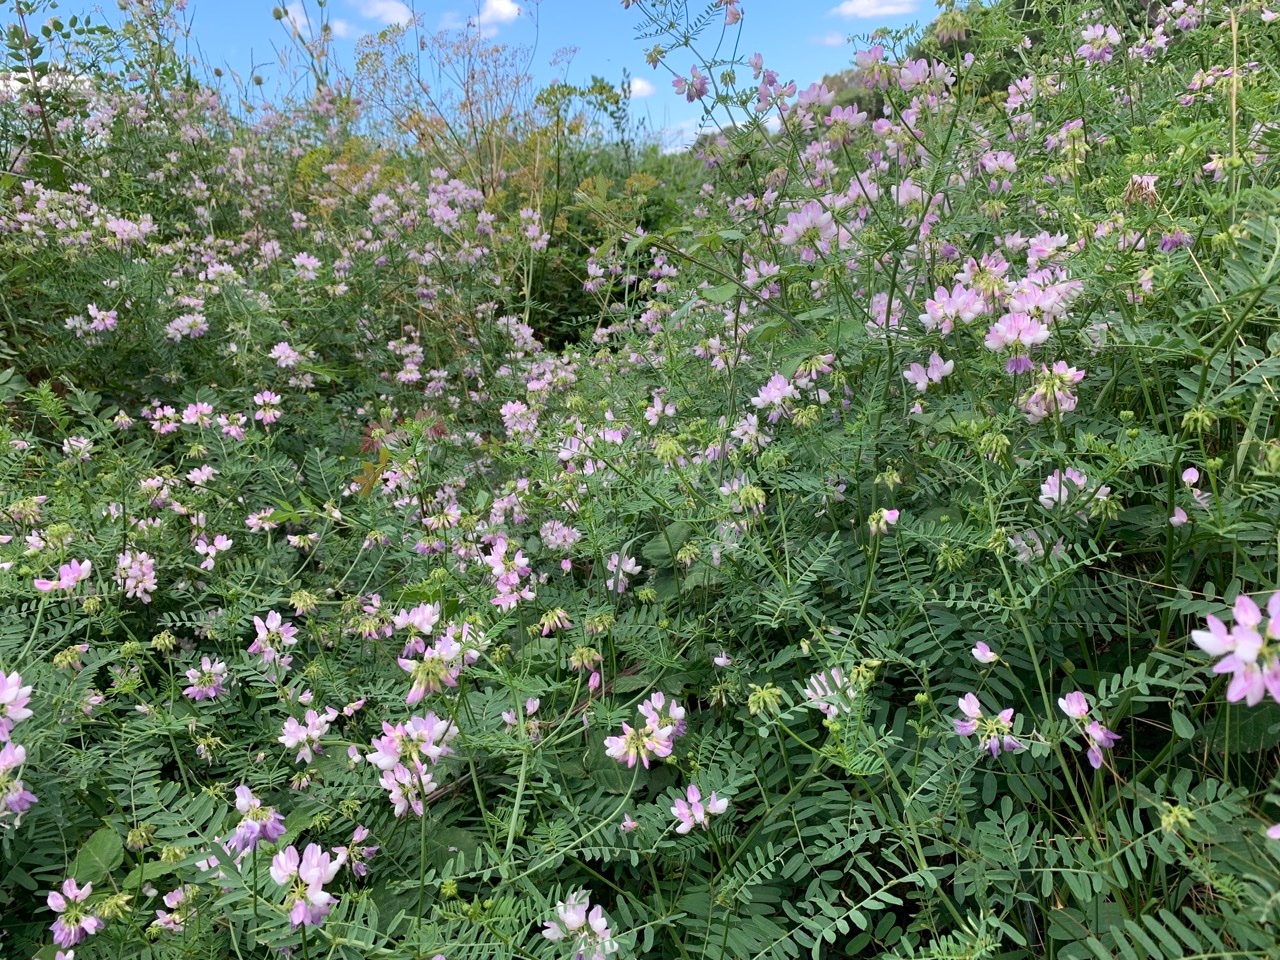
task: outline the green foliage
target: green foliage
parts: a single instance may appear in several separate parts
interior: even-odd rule
[[[827,89],[792,90],[762,62],[697,56],[737,7],[658,0],[640,29],[654,61],[697,59],[684,88],[727,123],[683,157],[665,156],[630,127],[625,83],[533,88],[511,52],[468,30],[409,48],[399,27],[362,43],[355,87],[326,65],[325,32],[303,45],[315,91],[306,102],[241,110],[193,81],[175,48],[177,5],[143,5],[115,32],[22,1],[4,39],[17,81],[0,92],[0,307],[0,907],[3,956],[50,958],[72,924],[76,956],[420,958],[1086,958],[1273,957],[1280,914],[1278,620],[1271,611],[1280,541],[1280,248],[1275,25],[1257,7],[1216,5],[1107,13],[1029,2],[945,8],[928,30],[876,33]],[[423,47],[438,79],[418,83]]]

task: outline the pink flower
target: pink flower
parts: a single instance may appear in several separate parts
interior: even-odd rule
[[[26,750],[22,745],[5,741],[0,748],[0,826],[11,815],[15,817],[14,826],[21,822],[22,815],[39,800],[35,795],[26,789],[23,781],[14,775],[26,761]]]
[[[287,718],[278,741],[289,749],[299,749],[294,762],[303,763],[311,763],[314,753],[323,753],[319,741],[329,730],[330,722],[337,718],[339,712],[330,706],[323,715],[312,709],[305,713],[305,725],[292,717]]]
[[[930,357],[927,368],[919,363],[912,363],[903,374],[904,379],[913,384],[918,392],[925,393],[931,383],[941,383],[942,379],[951,374],[954,369],[954,361],[944,361],[938,353],[934,352]]]
[[[186,407],[182,414],[182,422],[187,425],[197,426],[203,428],[209,426],[213,421],[213,408],[208,402],[193,402]]]
[[[633,768],[638,759],[647,770],[652,756],[663,758],[669,756],[672,750],[672,731],[670,727],[652,729],[648,727],[634,728],[623,721],[621,735],[605,738],[606,755]]]
[[[778,229],[779,242],[785,246],[799,246],[801,261],[814,262],[819,253],[825,255],[830,252],[831,241],[836,238],[838,231],[832,213],[816,201],[805,202],[798,212],[789,213],[786,224]]]
[[[164,895],[163,902],[169,911],[157,910],[152,926],[178,933],[185,931],[186,922],[194,912],[192,898],[199,888],[194,885],[184,885]]]
[[[1059,707],[1069,717],[1075,719],[1082,719],[1088,715],[1089,707],[1083,693],[1079,691],[1073,691],[1058,700]]]
[[[292,927],[320,925],[338,900],[323,889],[323,885],[333,880],[346,860],[346,851],[338,851],[335,858],[316,844],[308,844],[301,858],[294,846],[290,845],[273,858],[269,871],[271,877],[278,885],[291,887],[286,902]]]
[[[988,664],[995,662],[999,660],[999,655],[993,652],[987,643],[980,641],[971,650],[973,658],[979,663]]]
[[[1071,503],[1088,490],[1089,479],[1086,474],[1074,468],[1068,468],[1064,471],[1056,470],[1042,482],[1039,503],[1047,509],[1054,509],[1059,506]],[[1093,493],[1092,500],[1105,500],[1111,493],[1109,486],[1099,486]]]
[[[1003,709],[995,718],[985,716],[976,695],[968,693],[957,702],[965,719],[953,719],[953,728],[958,735],[967,737],[977,734],[983,747],[989,751],[994,759],[1001,751],[1008,752],[1022,749],[1022,743],[1011,735],[1013,726],[1014,712],[1012,708]]]
[[[869,529],[872,536],[878,536],[887,534],[888,528],[898,522],[900,515],[900,511],[896,509],[881,509],[874,512],[868,520]]]
[[[558,921],[546,921],[542,935],[551,942],[571,939],[570,954],[579,960],[605,960],[610,955],[618,952],[619,946],[612,936],[607,917],[599,904],[590,908],[589,893],[584,890],[573,893],[564,901],[558,903],[556,909]]]
[[[956,283],[950,291],[940,286],[936,288],[933,298],[925,300],[925,313],[919,315],[920,322],[926,330],[938,329],[944,337],[952,331],[954,322],[958,320],[967,325],[987,310],[985,302],[980,294],[968,288],[962,283]]]
[[[197,702],[208,699],[215,699],[224,692],[224,683],[228,670],[224,661],[213,661],[207,656],[203,656],[200,669],[191,668],[185,672],[191,685],[183,690],[184,695]]]
[[[691,68],[690,78],[687,79],[679,75],[671,82],[677,94],[684,95],[687,101],[691,103],[707,94],[709,87],[709,79],[701,73],[696,65]]]
[[[302,355],[287,342],[282,341],[276,344],[268,354],[268,357],[274,360],[279,368],[291,368],[297,365],[302,359]]]
[[[1250,705],[1256,705],[1268,692],[1275,701],[1280,702],[1280,590],[1269,598],[1265,619],[1257,604],[1247,594],[1237,597],[1233,609],[1235,623],[1229,632],[1221,620],[1211,615],[1207,617],[1208,630],[1193,630],[1191,636],[1193,642],[1208,654],[1222,658],[1214,665],[1213,672],[1232,676],[1225,696],[1230,703],[1244,700]]]
[[[688,833],[696,826],[700,826],[704,829],[709,829],[710,816],[724,813],[728,807],[728,800],[717,797],[716,793],[712,791],[704,806],[699,788],[693,783],[687,787],[685,798],[677,799],[671,808],[672,813],[678,821],[676,832],[683,835]]]
[[[1095,720],[1085,726],[1085,733],[1089,740],[1089,746],[1087,750],[1087,756],[1091,766],[1096,770],[1101,768],[1103,763],[1102,750],[1114,747],[1119,741],[1119,736],[1105,727],[1099,722]]]
[[[280,419],[282,413],[279,406],[283,398],[269,390],[255,394],[253,398],[255,403],[260,408],[254,413],[254,418],[265,425],[269,425]]]
[[[607,563],[607,570],[615,576],[606,579],[606,588],[613,592],[621,593],[625,592],[630,583],[629,577],[639,574],[642,570],[634,558],[612,553]]]
[[[684,734],[686,710],[679,703],[672,701],[669,705],[664,694],[660,692],[654,694],[640,706],[639,710],[646,723],[641,727],[633,727],[624,722],[621,735],[605,738],[606,755],[632,768],[638,760],[647,770],[652,757],[665,758],[672,754],[674,739]]]
[[[1188,522],[1188,515],[1182,507],[1177,506],[1169,519],[1169,525],[1176,527],[1180,527]]]
[[[57,580],[49,580],[35,577],[33,584],[36,589],[46,593],[55,590],[71,591],[78,583],[90,576],[92,569],[92,562],[88,560],[81,561],[73,560],[66,564],[62,564],[59,568],[59,576]]]
[[[260,656],[265,665],[279,663],[282,669],[287,669],[292,657],[281,654],[282,649],[296,644],[297,628],[290,623],[284,621],[278,612],[270,611],[265,620],[256,616],[253,619],[257,637],[248,649],[248,653]]]
[[[34,713],[27,707],[33,687],[31,685],[23,686],[21,675],[15,671],[6,676],[0,671],[0,742],[8,742],[13,726],[31,717]]]
[[[999,318],[989,329],[984,341],[987,348],[994,352],[1013,351],[1013,357],[1005,364],[1008,373],[1024,372],[1032,368],[1025,355],[1032,347],[1042,344],[1048,340],[1050,332],[1047,326],[1025,313],[1010,313]]]
[[[410,760],[411,767],[397,762],[390,770],[384,771],[379,782],[388,793],[388,798],[393,805],[394,816],[400,817],[410,810],[417,816],[422,817],[425,809],[424,798],[436,788],[433,776],[416,757]]]
[[[74,947],[87,937],[105,928],[105,922],[92,914],[82,905],[92,891],[92,882],[79,887],[73,877],[63,881],[61,892],[51,891],[47,897],[47,906],[59,915],[50,928],[55,942],[58,946],[66,948]]]
[[[799,397],[799,392],[791,382],[779,373],[775,373],[751,401],[752,406],[769,412],[768,423],[776,423],[782,416],[790,416],[789,402]]]
[[[844,676],[839,667],[830,669],[829,676],[827,671],[820,672],[810,677],[805,684],[804,691],[809,706],[816,708],[830,720],[835,720],[841,712],[852,713],[858,694],[856,687]]]
[[[218,534],[211,543],[203,537],[197,539],[193,546],[194,551],[206,558],[200,563],[200,568],[206,570],[213,570],[215,557],[220,553],[230,549],[234,541],[224,535]]]
[[[1071,388],[1085,378],[1085,372],[1070,366],[1064,361],[1056,361],[1051,368],[1042,365],[1041,371],[1036,377],[1031,390],[1019,401],[1030,423],[1034,424],[1049,416],[1059,417],[1075,409],[1077,399]]]
[[[361,846],[364,840],[368,838],[370,834],[369,830],[361,825],[357,825],[352,837],[351,844],[344,847],[336,848],[335,853],[339,854],[340,858],[344,859],[353,875],[357,877],[365,877],[368,873],[368,867],[367,862],[373,858],[381,847],[377,846]]]
[[[144,603],[150,603],[152,592],[156,590],[158,585],[155,561],[145,552],[126,551],[118,556],[117,569],[114,581],[125,590],[126,597],[139,599]]]
[[[264,807],[248,786],[242,784],[235,789],[236,807],[243,817],[233,833],[225,842],[226,849],[232,853],[238,855],[254,850],[260,842],[274,843],[287,832],[283,818],[273,807]]]

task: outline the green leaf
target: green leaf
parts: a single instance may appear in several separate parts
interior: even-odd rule
[[[1194,739],[1195,733],[1195,727],[1192,721],[1181,712],[1175,710],[1171,712],[1172,725],[1175,733],[1179,738],[1186,740]]]
[[[646,543],[640,552],[652,567],[669,568],[674,565],[674,556],[692,536],[693,526],[685,521],[677,521],[668,525],[663,532],[655,536]]]
[[[123,845],[119,834],[113,827],[103,827],[94,832],[78,852],[67,874],[81,884],[88,883],[99,883],[123,862]]]
[[[1242,703],[1229,706],[1218,718],[1213,737],[1213,750],[1225,753],[1229,751],[1256,752],[1272,748],[1280,743],[1280,705],[1269,701],[1250,707]]]
[[[726,303],[735,297],[739,291],[739,284],[732,282],[726,282],[710,289],[703,293],[703,299],[714,304],[721,304]]]

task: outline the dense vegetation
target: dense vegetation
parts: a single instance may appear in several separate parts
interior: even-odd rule
[[[480,86],[451,97],[415,84],[403,33],[367,40],[353,78],[331,69],[324,31],[297,44],[310,97],[284,106],[195,75],[177,51],[175,3],[136,1],[114,29],[19,0],[5,34],[9,72],[0,98],[0,958],[408,958],[1275,957],[1280,911],[1280,189],[1280,24],[1265,6],[1209,0],[1126,12],[1030,1],[945,8],[929,29],[856,43],[838,89],[773,73],[767,51],[731,62],[698,55],[743,13],[739,2],[630,1],[641,38],[677,95],[703,103],[722,131],[673,158],[634,133],[620,94],[604,82],[534,90],[507,51],[467,34],[438,38],[425,54]]]

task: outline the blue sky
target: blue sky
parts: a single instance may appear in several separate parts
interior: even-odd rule
[[[671,131],[673,138],[693,131],[702,109],[673,94],[670,72],[660,67],[656,72],[645,63],[644,54],[655,42],[636,38],[642,19],[635,8],[626,11],[618,0],[327,0],[323,13],[336,36],[333,60],[349,71],[357,37],[418,15],[425,30],[456,28],[470,22],[498,42],[534,48],[531,69],[536,79],[545,81],[564,72],[549,65],[557,51],[567,47],[578,48],[564,77],[570,82],[586,82],[594,73],[617,83],[625,67],[633,77],[633,115],[646,118],[651,128]],[[803,86],[850,64],[854,48],[844,42],[850,34],[866,34],[878,27],[929,21],[936,12],[930,0],[743,0],[738,48],[744,56],[760,50],[768,66]],[[268,89],[279,72],[277,53],[289,43],[284,26],[272,19],[273,0],[187,0],[192,38],[208,61],[247,78],[252,65],[267,79]],[[287,6],[296,22],[319,24],[318,0],[290,0]],[[672,66],[687,72],[690,58],[678,54]],[[62,0],[62,11],[72,12],[77,0]],[[726,52],[732,50],[734,27],[726,39]]]

